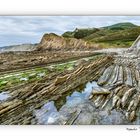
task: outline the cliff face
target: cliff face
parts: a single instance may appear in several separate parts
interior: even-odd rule
[[[55,34],[49,33],[51,34],[45,34],[42,39],[37,48],[37,50],[73,50],[73,51],[77,50],[81,50],[98,49],[98,45],[91,44],[85,41],[80,39],[70,38],[65,38],[61,36],[59,36]]]

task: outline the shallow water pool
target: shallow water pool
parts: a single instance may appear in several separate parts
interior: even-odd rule
[[[2,92],[0,92],[0,101],[5,101],[6,100],[10,97],[9,92],[5,91],[7,92],[4,91]]]
[[[56,106],[54,101],[51,101],[47,103],[39,109],[34,111],[36,117],[38,121],[38,124],[52,124],[57,122],[61,122],[60,121],[62,118],[63,117],[57,108],[57,106]],[[86,84],[84,89],[80,92],[76,91],[72,92],[72,94],[67,96],[66,98],[66,102],[64,103],[60,109],[61,110],[64,106],[74,108],[78,105],[88,101],[89,99],[90,94],[91,94],[93,89],[98,87],[99,88],[100,88],[94,80],[93,82],[89,82]]]

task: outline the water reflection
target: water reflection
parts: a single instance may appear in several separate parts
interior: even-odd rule
[[[89,82],[86,84],[85,89],[81,92],[74,91],[71,95],[66,97],[66,104],[69,106],[75,106],[80,103],[82,103],[88,100],[91,93],[93,89],[99,87],[95,81],[91,82]]]
[[[4,101],[8,99],[10,97],[9,92],[1,92],[0,95],[0,101]]]
[[[20,78],[20,81],[27,81],[29,79],[27,77],[24,77]]]
[[[38,124],[51,124],[55,122],[56,122],[56,121],[59,117],[59,113],[56,108],[54,104],[54,101],[50,101],[52,102],[49,102],[46,104],[40,109],[35,111],[36,118],[38,119]]]
[[[36,117],[38,120],[38,124],[57,124],[55,123],[60,121],[58,120],[62,117],[54,103],[54,101],[52,101],[47,103],[41,108],[42,109],[37,110],[34,112]],[[75,91],[70,95],[66,97],[66,101],[64,105],[62,105],[61,109],[64,106],[71,107],[75,107],[79,104],[83,103],[88,100],[91,93],[93,89],[99,87],[95,81],[91,82],[88,82],[85,87],[83,91],[80,92],[76,91]]]

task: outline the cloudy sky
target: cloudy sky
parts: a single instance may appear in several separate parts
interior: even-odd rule
[[[129,22],[133,23],[137,25],[140,25],[140,16],[0,16],[0,47],[10,45],[20,44],[27,43],[38,43],[44,33],[48,33],[53,32],[60,35],[66,31],[71,31],[75,29],[76,27],[78,28],[97,27],[101,27],[110,25],[121,22]]]

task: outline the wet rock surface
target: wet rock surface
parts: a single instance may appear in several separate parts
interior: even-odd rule
[[[100,75],[103,71],[101,70],[103,66],[106,66],[111,64],[112,62],[112,58],[110,57],[101,57],[101,58],[96,61],[96,60],[87,64],[85,64],[82,66],[77,67],[76,69],[72,71],[67,74],[63,73],[58,76],[57,74],[53,76],[52,74],[49,78],[45,78],[36,83],[27,84],[24,88],[22,87],[14,90],[10,92],[11,98],[7,101],[1,104],[0,117],[0,123],[3,124],[32,124],[33,121],[36,124],[34,120],[36,119],[34,113],[33,113],[35,109],[41,108],[43,105],[49,101],[56,101],[62,98],[67,93],[81,85],[84,84],[90,80],[91,81],[99,77]]]
[[[95,61],[86,63],[81,66],[80,64],[76,69],[71,71],[67,74],[54,75],[54,78],[50,77],[52,79],[45,79],[34,84],[27,85],[24,89],[22,88],[17,89],[11,92],[12,97],[8,101],[1,103],[0,118],[0,123],[3,124],[55,124],[70,125],[107,124],[137,124],[140,122],[135,118],[139,118],[138,109],[140,101],[138,84],[139,78],[137,77],[139,74],[139,70],[133,68],[133,72],[129,66],[125,66],[116,62],[117,58],[113,59],[112,57],[103,57]],[[85,88],[81,91],[72,91],[81,85],[87,83]],[[57,104],[61,104],[59,108]],[[87,82],[92,81],[94,82]],[[71,92],[68,94],[66,93]]]
[[[140,107],[140,76],[139,59],[139,55],[133,51],[134,47],[132,47],[131,52],[128,50],[120,50],[118,54],[108,55],[108,53],[104,56],[102,56],[95,60],[81,62],[73,69],[58,73],[53,73],[49,75],[38,81],[27,84],[23,88],[22,86],[11,90],[9,92],[10,97],[0,102],[0,124],[37,124],[44,125],[49,124],[57,125],[55,124],[64,125],[109,125],[136,124],[140,124],[140,115],[139,111]],[[139,47],[135,43],[135,48],[136,49]]]

